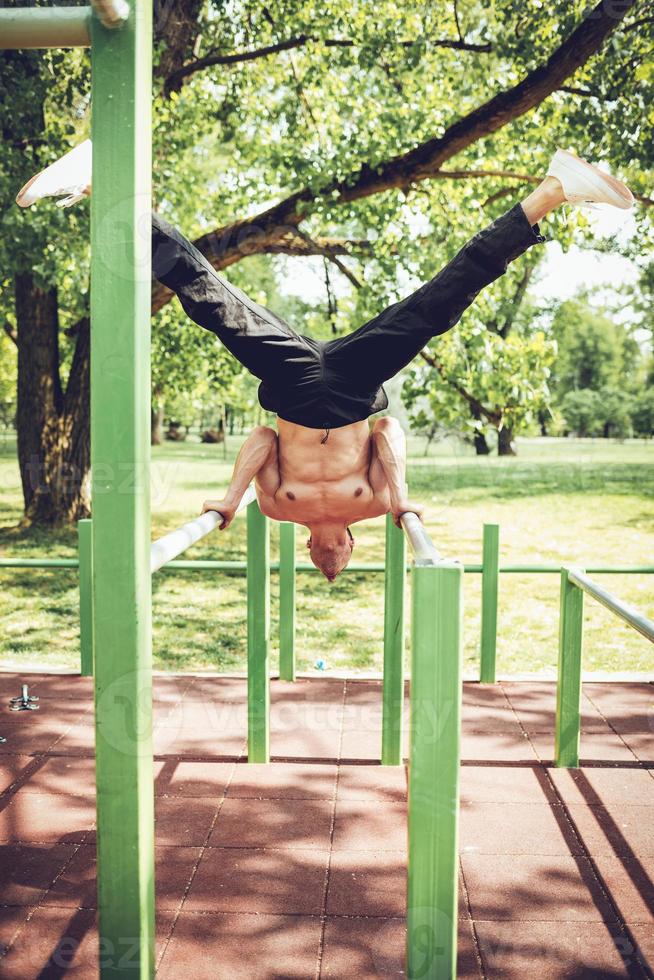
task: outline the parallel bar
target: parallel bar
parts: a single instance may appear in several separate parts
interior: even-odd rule
[[[93,194],[91,201],[92,241],[91,298],[92,336],[91,371],[94,603],[98,885],[100,972],[102,980],[132,976],[143,980],[154,976],[154,809],[153,802],[149,446],[150,440],[150,175],[152,8],[150,0],[132,0],[133,15],[121,31],[108,31],[92,18]]]
[[[0,9],[0,49],[26,49],[49,48],[89,47],[90,43],[90,30],[91,8],[87,6],[81,7],[65,7],[33,7]]]
[[[412,650],[408,840],[407,977],[431,980],[453,980],[456,976],[457,942],[458,832],[461,696],[462,682],[462,569],[458,564],[444,562],[439,566],[415,567],[412,585]]]
[[[577,569],[569,569],[568,576],[570,581],[590,595],[650,641],[654,642],[654,622],[643,615],[633,607],[619,599],[593,581],[585,574]]]
[[[269,762],[270,669],[269,643],[270,635],[270,578],[269,569],[270,553],[268,520],[261,512],[257,503],[252,501],[247,510],[247,551],[248,557],[247,580],[248,687],[248,761],[252,763]]]
[[[296,524],[284,521],[280,526],[279,594],[279,675],[281,680],[295,681],[296,673],[295,644],[296,634],[296,575],[295,570]]]
[[[424,526],[416,514],[409,512],[401,516],[401,525],[408,539],[416,565],[431,565],[440,561],[441,557],[430,538]]]
[[[93,575],[92,552],[92,520],[78,520],[79,589],[80,667],[81,676],[92,676],[94,671],[93,632],[93,600],[92,591]]]
[[[561,571],[561,586],[559,640],[559,652],[555,733],[555,764],[560,767],[578,767],[579,759],[582,647],[583,637],[583,591],[572,582],[569,570],[565,569]]]
[[[480,683],[496,683],[496,656],[499,578],[499,524],[484,524],[483,533],[483,555],[480,656]]]
[[[403,760],[404,649],[405,641],[406,540],[403,531],[395,526],[392,515],[388,514],[386,518],[384,625],[383,704],[382,719],[382,742],[381,759],[382,765],[401,765]]]
[[[215,529],[222,521],[221,515],[213,511],[208,511],[174,531],[169,533],[152,543],[150,551],[150,567],[152,574]],[[242,510],[254,500],[256,495],[252,484],[244,495],[237,512]]]

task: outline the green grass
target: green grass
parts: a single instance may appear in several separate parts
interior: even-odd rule
[[[645,442],[521,440],[518,458],[477,458],[457,442],[439,444],[424,458],[422,441],[410,441],[409,481],[413,498],[426,503],[426,523],[442,552],[470,563],[480,562],[483,522],[498,522],[501,527],[501,562],[528,564],[572,562],[577,564],[638,565],[654,563],[654,449]],[[154,657],[157,668],[232,670],[245,668],[245,584],[243,576],[225,573],[161,571],[153,579]],[[331,586],[314,573],[298,574],[298,667],[307,670],[322,656],[332,669],[380,670],[383,614],[382,575],[349,572]],[[0,570],[1,660],[12,667],[34,663],[74,667],[78,662],[77,589],[75,571]],[[502,673],[533,672],[555,668],[557,652],[559,576],[506,574],[501,580],[497,669]],[[218,495],[227,481],[241,439],[230,439],[226,460],[221,447],[170,443],[153,451],[153,537],[173,528],[197,513],[204,498]],[[75,529],[50,532],[20,528],[21,496],[13,442],[0,443],[0,555],[75,557]],[[584,667],[588,670],[651,671],[652,646],[592,600],[587,600]],[[465,668],[476,672],[479,630],[480,576],[473,573],[465,577]],[[601,582],[649,616],[654,616],[653,576],[604,575]],[[227,534],[214,534],[192,550],[188,557],[245,558],[245,521],[239,517]],[[377,520],[356,527],[356,560],[374,561],[383,559],[383,521]],[[273,657],[277,634],[277,576],[273,575]],[[277,528],[272,526],[273,556],[277,550]],[[304,550],[305,535],[299,533],[298,554]]]

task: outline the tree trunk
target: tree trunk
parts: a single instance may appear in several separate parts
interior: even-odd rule
[[[479,431],[475,431],[474,437],[473,441],[476,455],[490,455],[490,450],[486,438],[483,432]]]
[[[476,455],[490,455],[490,448],[488,445],[485,434],[479,429],[475,429],[473,439]],[[481,412],[476,405],[471,404],[469,407],[472,416],[477,422],[481,421]]]
[[[18,354],[17,419],[18,458],[24,499],[25,523],[54,526],[73,522],[90,514],[90,487],[89,374],[90,333],[88,317],[79,322],[75,349],[66,390],[62,388],[59,367],[58,310],[56,289],[40,289],[29,272],[15,276],[15,292]]]
[[[154,401],[151,410],[151,445],[161,445],[163,441],[164,404],[162,399],[155,393]]]
[[[516,451],[513,442],[513,430],[505,426],[498,430],[498,456],[516,456]]]

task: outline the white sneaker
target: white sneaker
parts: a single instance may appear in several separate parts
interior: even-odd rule
[[[64,195],[63,199],[56,201],[58,207],[69,207],[90,194],[92,165],[92,147],[91,140],[87,139],[42,171],[34,176],[25,184],[16,197],[16,204],[25,208],[34,204],[37,200],[47,197]]]
[[[558,148],[551,161],[547,174],[560,180],[566,200],[572,204],[591,207],[596,204],[607,204],[625,210],[630,210],[634,203],[634,196],[625,184],[570,152]]]

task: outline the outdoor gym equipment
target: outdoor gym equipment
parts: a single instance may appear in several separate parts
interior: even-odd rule
[[[10,710],[14,711],[39,710],[39,697],[35,696],[29,694],[29,689],[27,684],[23,684],[21,690],[21,694],[10,699]]]
[[[154,825],[152,744],[151,573],[163,567],[246,570],[248,591],[248,760],[265,763],[269,757],[269,706],[270,560],[268,523],[254,500],[247,505],[248,562],[171,561],[218,524],[218,516],[204,515],[151,545],[150,538],[149,486],[150,298],[150,237],[137,230],[150,227],[152,10],[150,0],[93,0],[91,7],[0,8],[0,48],[91,46],[92,76],[93,196],[91,202],[91,405],[93,520],[79,523],[80,611],[83,673],[95,675],[98,894],[101,977],[154,977]],[[402,762],[404,599],[406,576],[405,537],[411,546],[412,624],[409,807],[407,976],[449,980],[456,975],[458,785],[460,752],[462,564],[441,558],[418,519],[409,513],[402,518],[402,532],[387,519],[385,565],[351,566],[385,571],[384,661],[382,763],[396,765]],[[563,572],[557,732],[557,764],[578,765],[581,652],[581,594],[587,592],[653,640],[654,626],[577,570]],[[481,680],[494,681],[499,563],[497,526],[487,525],[482,565],[467,568],[483,576]],[[295,570],[294,525],[280,526],[280,677],[294,679]],[[76,560],[6,559],[0,567],[76,567]],[[558,566],[504,566],[502,572],[560,572]],[[650,567],[612,571],[654,571]]]

